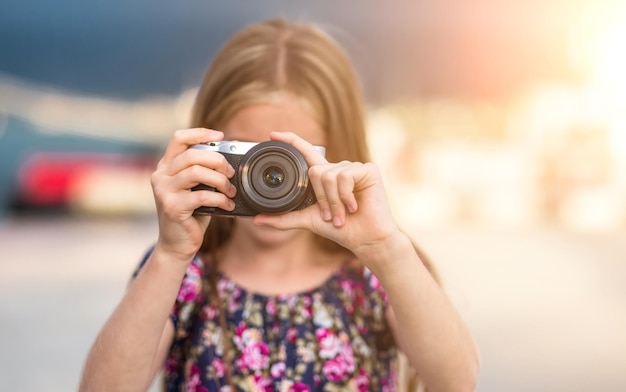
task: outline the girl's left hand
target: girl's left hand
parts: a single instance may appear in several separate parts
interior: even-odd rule
[[[309,165],[309,179],[314,189],[318,202],[308,208],[279,215],[257,215],[254,219],[254,224],[265,225],[280,229],[304,228],[333,241],[352,251],[357,257],[382,250],[401,233],[393,218],[387,199],[381,176],[376,166],[370,163],[360,163],[350,162],[330,163],[308,142],[292,133],[271,133],[271,139],[291,144],[303,154]]]

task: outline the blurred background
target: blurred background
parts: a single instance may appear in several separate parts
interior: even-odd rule
[[[106,2],[3,0],[0,4],[0,391],[75,391],[85,355],[96,334],[121,297],[136,262],[155,239],[157,229],[148,177],[173,130],[186,126],[191,104],[206,65],[225,39],[246,24],[277,16],[320,24],[345,46],[357,68],[367,97],[370,146],[383,171],[398,220],[435,261],[447,291],[472,329],[483,358],[478,391],[626,391],[626,42],[626,4],[618,0],[478,0],[404,1],[383,5],[373,0],[353,2],[253,1],[227,2],[191,0],[184,2],[110,0]]]

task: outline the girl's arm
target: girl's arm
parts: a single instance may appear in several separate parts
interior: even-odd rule
[[[213,206],[232,211],[234,204],[228,197],[233,197],[236,191],[229,181],[235,171],[221,154],[188,148],[195,144],[223,140],[223,133],[202,128],[178,130],[172,138],[152,177],[152,186],[156,204],[159,226],[159,236],[156,246],[120,303],[99,334],[88,356],[81,382],[81,391],[133,391],[147,389],[158,367],[162,366],[167,347],[172,343],[173,329],[168,319],[187,268],[203,242],[205,232],[210,220],[209,216],[196,216],[192,213],[200,206]],[[218,190],[217,192],[207,190],[191,191],[197,184],[205,184]]]
[[[387,319],[401,350],[428,387],[429,391],[473,391],[476,386],[479,369],[477,349],[465,324],[437,283],[432,277],[418,256],[409,238],[399,231],[397,235],[357,256],[370,268],[386,291],[390,305],[387,315]]]

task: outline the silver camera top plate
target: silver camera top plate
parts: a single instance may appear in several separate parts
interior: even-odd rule
[[[253,142],[225,141],[220,141],[216,142],[213,142],[197,144],[193,145],[192,148],[210,151],[215,151],[221,153],[240,155],[244,155],[251,149],[259,143]],[[315,149],[323,155],[325,155],[325,147],[321,146],[314,146]]]
[[[253,147],[259,143],[248,142],[228,141],[219,141],[217,142],[213,142],[197,144],[192,146],[192,148],[223,153],[239,155],[244,155]]]

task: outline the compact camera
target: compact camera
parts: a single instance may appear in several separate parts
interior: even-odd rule
[[[222,153],[235,170],[235,174],[230,181],[237,188],[237,193],[233,200],[236,207],[232,212],[215,207],[201,207],[195,210],[193,214],[208,215],[245,216],[254,216],[261,213],[272,214],[278,214],[305,208],[317,202],[308,175],[308,165],[302,153],[289,144],[277,141],[267,141],[259,143],[226,141],[192,145],[192,148]],[[191,189],[218,191],[214,188],[201,184]],[[314,146],[320,153],[325,154],[325,148],[320,146]]]

